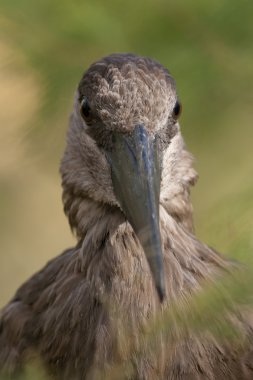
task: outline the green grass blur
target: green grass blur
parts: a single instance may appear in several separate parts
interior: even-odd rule
[[[211,1],[189,0],[130,0],[126,2],[113,0],[74,1],[24,0],[0,0],[0,77],[1,81],[0,94],[0,149],[1,153],[0,170],[0,305],[6,303],[20,284],[48,260],[75,243],[62,210],[60,179],[58,172],[59,161],[64,147],[65,134],[71,109],[74,90],[84,70],[96,59],[113,52],[131,52],[152,57],[167,66],[176,80],[179,94],[183,107],[181,126],[187,145],[196,158],[196,167],[201,177],[193,193],[197,236],[229,256],[251,265],[253,250],[253,155],[252,151],[253,135],[252,121],[253,85],[253,4],[251,0],[215,0]]]

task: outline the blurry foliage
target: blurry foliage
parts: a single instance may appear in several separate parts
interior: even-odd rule
[[[0,148],[3,156],[0,165],[1,252],[0,259],[0,303],[6,302],[17,286],[51,257],[59,253],[69,244],[73,244],[62,210],[60,196],[60,180],[57,169],[63,148],[68,117],[71,109],[74,90],[84,70],[96,59],[113,52],[131,52],[152,57],[167,66],[177,81],[179,95],[183,104],[182,129],[187,145],[197,158],[196,165],[200,175],[200,181],[193,193],[197,235],[202,239],[252,268],[253,237],[253,168],[252,145],[253,138],[252,117],[253,85],[253,4],[251,0],[215,0],[211,1],[193,0],[180,1],[176,0],[130,0],[126,2],[113,0],[74,1],[24,0],[0,0],[0,52],[3,57],[0,67],[1,90],[0,99],[2,103],[0,115]],[[215,302],[214,312],[219,311],[220,305],[228,302],[214,289],[206,293],[201,302],[211,305]],[[231,297],[237,301],[252,289],[250,275],[246,284],[231,287]],[[185,312],[186,320],[199,323],[198,313],[202,314],[203,305],[193,307],[192,318]],[[210,322],[210,318],[204,320],[204,325]]]
[[[16,380],[49,380],[48,377],[45,372],[41,363],[34,361],[33,363],[27,366],[22,374],[16,376],[15,379]],[[0,376],[0,380],[10,380],[10,376],[7,374],[5,375]]]
[[[252,343],[247,340],[247,336],[235,326],[234,321],[228,317],[228,312],[237,313],[241,309],[247,312],[245,305],[252,305],[253,270],[251,269],[247,273],[241,272],[236,275],[230,273],[223,278],[218,280],[216,284],[210,284],[203,290],[193,295],[187,302],[181,303],[177,301],[171,304],[169,308],[165,309],[163,313],[155,316],[145,327],[137,354],[137,358],[143,356],[143,347],[149,347],[156,351],[156,345],[157,338],[160,333],[167,342],[168,351],[172,352],[178,341],[183,342],[193,335],[200,335],[206,338],[211,333],[217,343],[233,344],[233,346],[241,349]],[[134,369],[127,358],[131,356],[132,351],[134,348],[133,342],[128,337],[128,349],[123,361],[125,362],[115,366],[106,373],[105,380],[117,380],[122,373],[131,373]]]

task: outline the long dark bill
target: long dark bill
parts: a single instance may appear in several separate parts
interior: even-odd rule
[[[149,136],[143,125],[137,125],[132,134],[115,133],[113,147],[111,152],[107,156],[111,166],[114,191],[123,211],[134,230],[145,252],[154,280],[157,291],[161,302],[164,300],[165,294],[163,259],[159,222],[159,204],[161,173],[161,169],[158,144],[155,138]]]

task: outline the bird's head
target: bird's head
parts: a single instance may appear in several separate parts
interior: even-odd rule
[[[75,98],[74,109],[71,119],[67,145],[61,168],[63,180],[63,187],[67,187],[72,196],[84,197],[119,208],[131,225],[139,240],[146,255],[160,299],[163,299],[165,291],[164,286],[163,259],[159,221],[159,208],[160,190],[163,167],[163,156],[171,141],[178,132],[179,128],[177,121],[181,108],[177,95],[174,80],[166,69],[160,64],[150,59],[128,54],[116,54],[107,57],[93,64],[85,73],[79,84]],[[65,206],[66,212],[75,207],[68,196]]]

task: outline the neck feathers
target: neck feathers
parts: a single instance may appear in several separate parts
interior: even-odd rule
[[[190,200],[190,189],[197,179],[197,174],[193,167],[193,158],[186,149],[180,133],[173,138],[168,150],[164,152],[160,204],[160,223],[163,246],[167,293],[171,299],[199,287],[203,279],[211,279],[213,275],[229,265],[221,256],[197,239],[194,235],[192,208]],[[101,280],[101,276],[107,278],[106,283],[111,292],[113,287],[114,297],[121,299],[120,290],[122,281],[126,281],[131,288],[135,282],[141,281],[138,292],[142,292],[145,297],[138,297],[145,299],[149,297],[150,291],[156,297],[151,274],[142,248],[131,227],[118,206],[95,201],[83,193],[78,194],[74,187],[65,186],[63,193],[64,208],[69,220],[71,227],[76,233],[81,247],[80,252],[80,269],[93,278]],[[99,271],[101,275],[93,275]],[[127,302],[126,294],[123,302]]]

